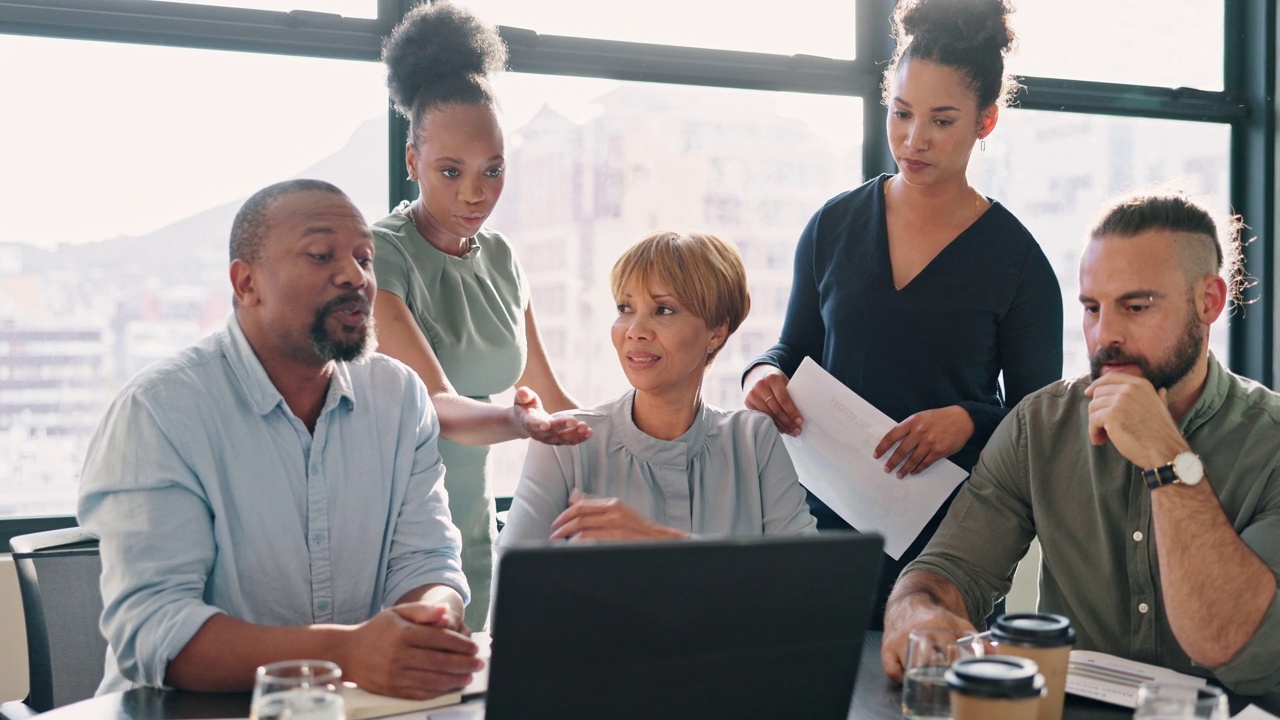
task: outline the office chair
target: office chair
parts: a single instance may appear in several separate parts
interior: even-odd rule
[[[512,497],[506,496],[504,497],[497,497],[494,499],[495,503],[496,519],[496,527],[499,532],[503,529],[509,511],[513,501]]]
[[[23,605],[28,647],[29,693],[25,701],[0,704],[0,720],[22,720],[63,705],[92,697],[102,679],[107,644],[99,629],[99,620],[103,607],[99,583],[101,568],[97,539],[78,527],[13,537],[11,542]]]

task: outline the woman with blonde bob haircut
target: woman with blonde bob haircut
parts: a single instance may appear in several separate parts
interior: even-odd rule
[[[648,236],[626,252],[612,268],[611,283],[618,310],[611,338],[632,389],[618,399],[589,410],[568,411],[591,427],[592,438],[577,446],[531,445],[499,546],[530,540],[634,540],[816,533],[816,526],[779,433],[768,415],[748,410],[726,411],[707,405],[700,395],[706,368],[749,312],[750,302],[742,259],[734,246],[710,234],[661,232]]]

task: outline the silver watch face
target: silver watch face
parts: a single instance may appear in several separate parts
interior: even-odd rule
[[[1174,472],[1177,476],[1179,482],[1186,485],[1196,485],[1203,479],[1204,473],[1203,466],[1199,456],[1192,452],[1188,451],[1179,454],[1172,463]]]

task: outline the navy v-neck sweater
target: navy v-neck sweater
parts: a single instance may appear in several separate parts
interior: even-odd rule
[[[970,471],[983,447],[1010,408],[1029,393],[1059,379],[1062,371],[1063,306],[1059,283],[1045,255],[1028,230],[997,201],[948,245],[901,290],[894,288],[885,211],[884,184],[890,176],[884,174],[827,202],[811,219],[798,241],[790,300],[779,342],[748,366],[767,362],[792,375],[806,355],[897,422],[923,410],[959,405],[972,416],[976,430],[967,445],[949,459]],[[899,569],[922,550],[945,511],[945,507],[898,563],[887,558],[881,600]],[[820,527],[848,527],[816,499],[810,499]]]

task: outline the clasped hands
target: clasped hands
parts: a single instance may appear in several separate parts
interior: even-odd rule
[[[589,497],[575,488],[569,495],[569,507],[553,521],[550,539],[571,541],[596,540],[624,541],[629,540],[671,540],[688,538],[689,534],[653,522],[643,517],[616,498]]]
[[[417,700],[427,699],[464,688],[485,664],[477,657],[478,647],[470,638],[470,631],[463,622],[460,601],[457,606],[424,598],[420,601],[403,603],[384,610],[362,624],[351,627],[337,661],[347,678],[369,692]]]

